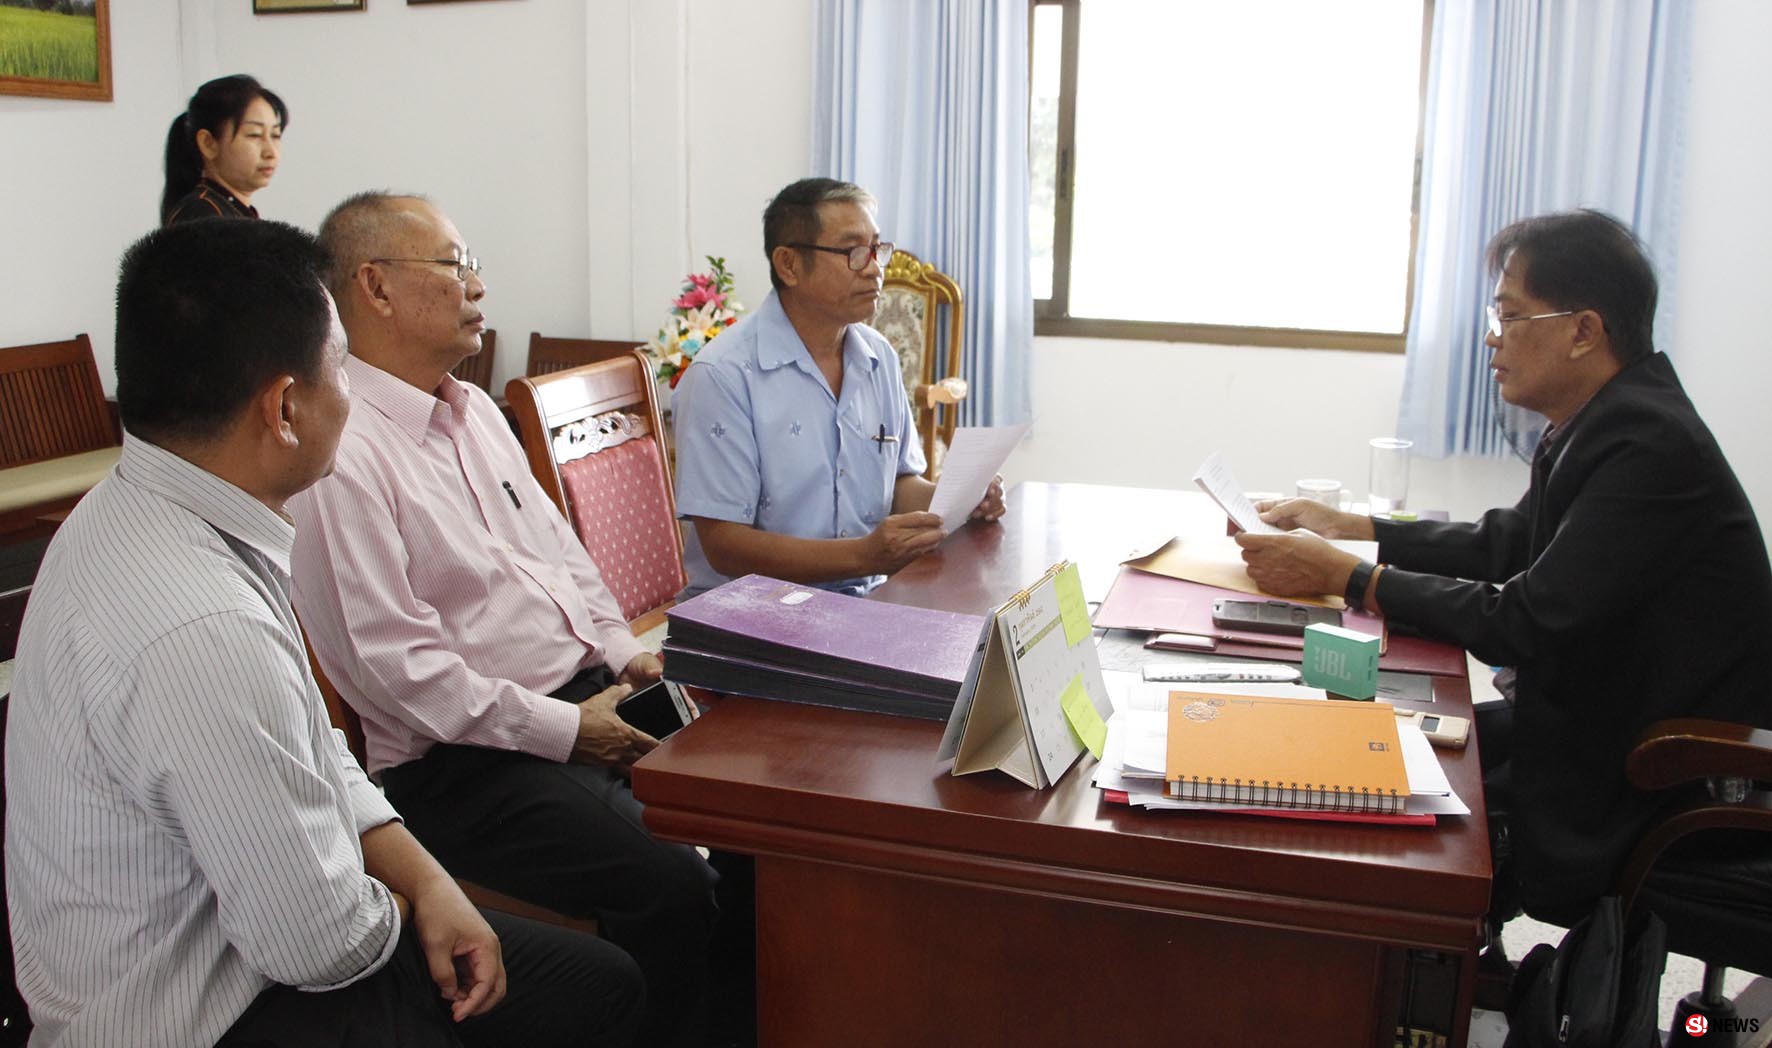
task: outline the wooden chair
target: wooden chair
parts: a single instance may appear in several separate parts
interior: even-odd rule
[[[475,385],[488,393],[492,392],[491,383],[494,370],[496,343],[496,330],[486,328],[482,333],[482,347],[480,352],[465,358],[452,370],[451,374],[460,381]]]
[[[541,376],[606,360],[622,358],[633,351],[641,344],[641,340],[608,340],[550,337],[532,331],[525,371],[527,377]]]
[[[121,437],[103,392],[89,337],[81,333],[70,340],[0,349],[0,542],[35,538],[54,530],[54,524],[44,519],[72,508],[116,463]]]
[[[1640,839],[1615,880],[1615,889],[1627,907],[1645,906],[1666,921],[1669,951],[1697,958],[1705,964],[1702,988],[1684,998],[1675,1014],[1672,1029],[1681,1032],[1688,1014],[1704,1013],[1717,1043],[1729,1044],[1734,1008],[1722,991],[1726,967],[1772,976],[1772,755],[1772,731],[1735,723],[1679,718],[1650,725],[1626,761],[1626,774],[1633,787],[1648,792],[1670,791],[1704,783],[1704,792],[1664,812]]]
[[[458,877],[457,882],[463,893],[475,905],[595,935],[599,934],[599,925],[595,920],[571,917],[482,886]],[[322,669],[304,632],[304,640],[312,673],[325,703],[332,725],[345,734],[348,747],[360,766],[367,768],[366,743],[360,717],[344,700]]]
[[[621,357],[547,375],[513,379],[505,389],[534,475],[579,536],[636,635],[656,627],[687,580],[683,567],[683,544],[676,517],[669,459],[664,443],[656,388],[645,353],[631,347]]]
[[[963,359],[963,309],[961,291],[952,279],[907,251],[895,250],[887,265],[873,326],[885,336],[899,355],[904,381],[928,465],[925,477],[935,479],[957,423],[958,402],[966,397],[969,388],[960,376]],[[947,312],[945,347],[940,337],[939,314],[945,305]]]

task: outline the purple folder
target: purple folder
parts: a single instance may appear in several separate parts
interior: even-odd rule
[[[854,597],[751,574],[701,594],[669,609],[669,636],[699,650],[804,667],[812,671],[952,697],[962,683],[985,622],[981,616],[913,607]]]

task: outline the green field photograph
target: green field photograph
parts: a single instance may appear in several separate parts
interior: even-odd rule
[[[111,99],[107,0],[0,0],[0,93],[103,100]]]

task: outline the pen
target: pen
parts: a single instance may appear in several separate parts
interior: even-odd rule
[[[504,489],[512,502],[514,507],[521,510],[521,503],[512,485],[508,480],[501,482]]]
[[[899,438],[895,435],[887,435],[883,423],[879,426],[879,432],[877,436],[873,438],[877,443],[882,454],[887,443],[897,443]]]

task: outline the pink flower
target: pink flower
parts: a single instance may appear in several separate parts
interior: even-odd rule
[[[673,304],[675,308],[693,310],[711,303],[717,307],[724,301],[725,295],[709,287],[699,286],[682,294]]]

